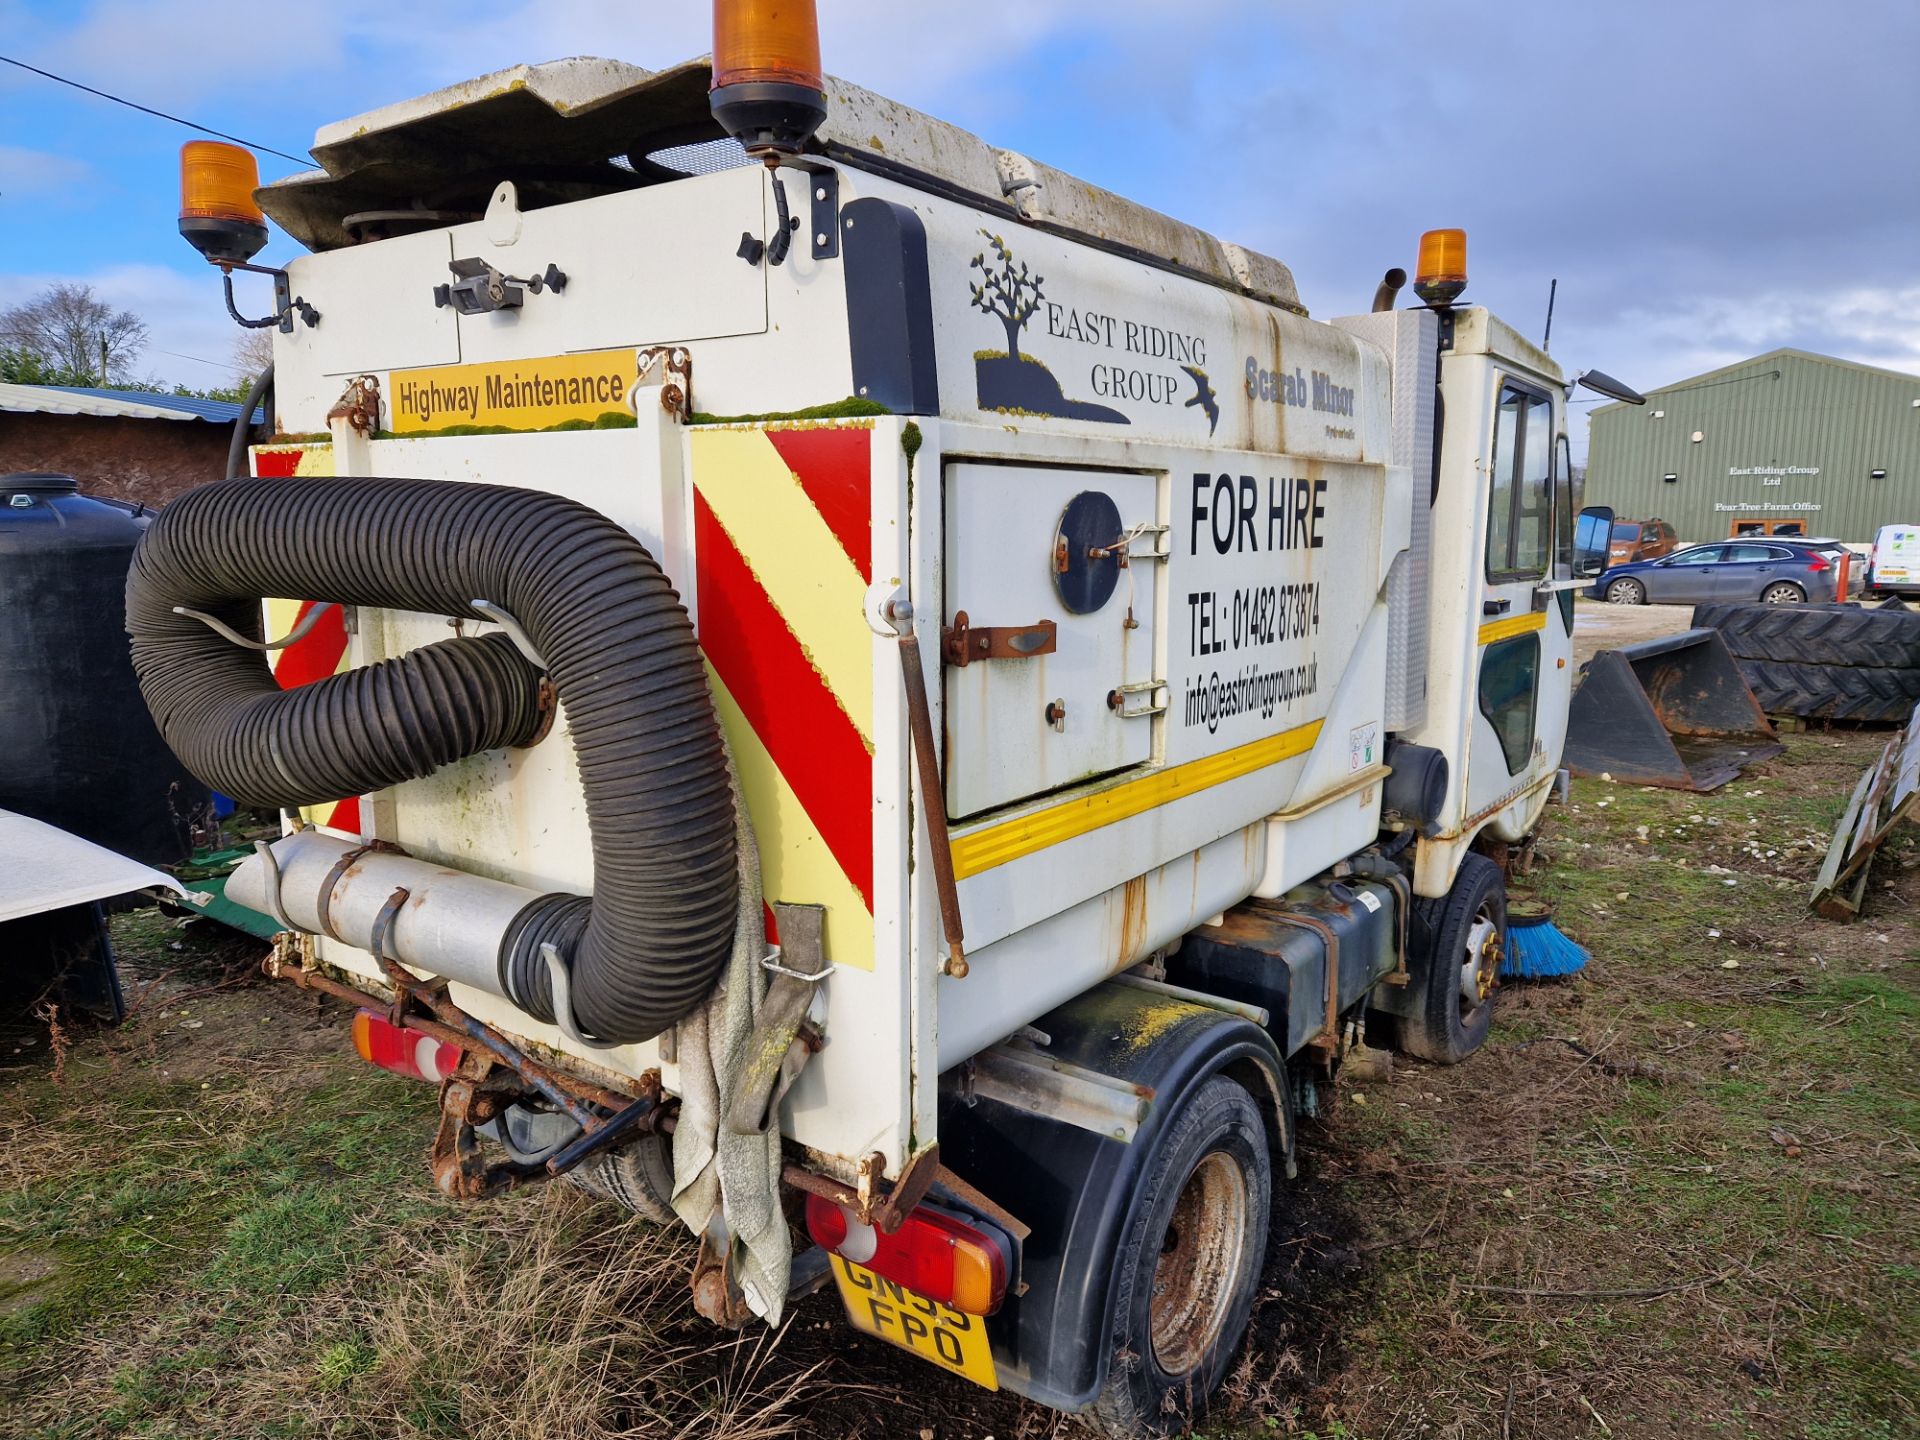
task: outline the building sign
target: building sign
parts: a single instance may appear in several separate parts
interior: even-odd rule
[[[1728,473],[1729,477],[1740,477],[1763,476],[1769,477],[1800,476],[1810,477],[1819,475],[1821,471],[1819,467],[1789,466],[1785,467],[1767,466],[1757,466],[1741,467],[1729,467]]]
[[[1772,504],[1745,502],[1716,502],[1714,508],[1717,513],[1755,513],[1772,514],[1818,512],[1823,508],[1819,502],[1799,501]]]

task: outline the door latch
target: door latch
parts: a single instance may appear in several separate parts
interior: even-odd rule
[[[1108,709],[1120,718],[1146,718],[1165,713],[1168,708],[1167,688],[1164,682],[1157,680],[1124,683],[1110,690],[1107,696]]]
[[[475,315],[522,307],[527,290],[536,295],[548,290],[557,295],[565,290],[568,277],[551,263],[543,273],[524,278],[507,275],[478,258],[450,260],[449,268],[456,278],[452,283],[435,286],[433,293],[436,309],[451,306],[462,315]]]
[[[964,667],[976,660],[997,659],[1018,660],[1054,653],[1057,647],[1057,628],[1054,620],[1044,619],[1027,626],[973,627],[965,610],[955,613],[953,624],[942,629],[942,652],[945,663],[952,667]]]

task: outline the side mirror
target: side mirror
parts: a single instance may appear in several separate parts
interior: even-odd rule
[[[1573,575],[1577,580],[1598,577],[1607,567],[1610,537],[1615,516],[1611,507],[1598,506],[1585,508],[1579,514],[1576,527]]]
[[[1575,383],[1608,398],[1637,406],[1646,404],[1646,397],[1618,380],[1598,370],[1588,370],[1578,376]]]

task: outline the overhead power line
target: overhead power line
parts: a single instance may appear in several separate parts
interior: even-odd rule
[[[95,96],[214,137],[282,158],[304,167],[310,167],[313,161],[288,154],[283,151],[206,127],[190,120],[155,109],[54,73],[6,55],[0,55],[1,62]]]

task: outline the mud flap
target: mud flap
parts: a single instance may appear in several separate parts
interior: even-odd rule
[[[1696,629],[1595,654],[1571,703],[1564,764],[1577,776],[1608,775],[1621,782],[1697,791],[1712,791],[1736,776],[1744,766],[1770,758],[1784,750],[1718,631]]]

